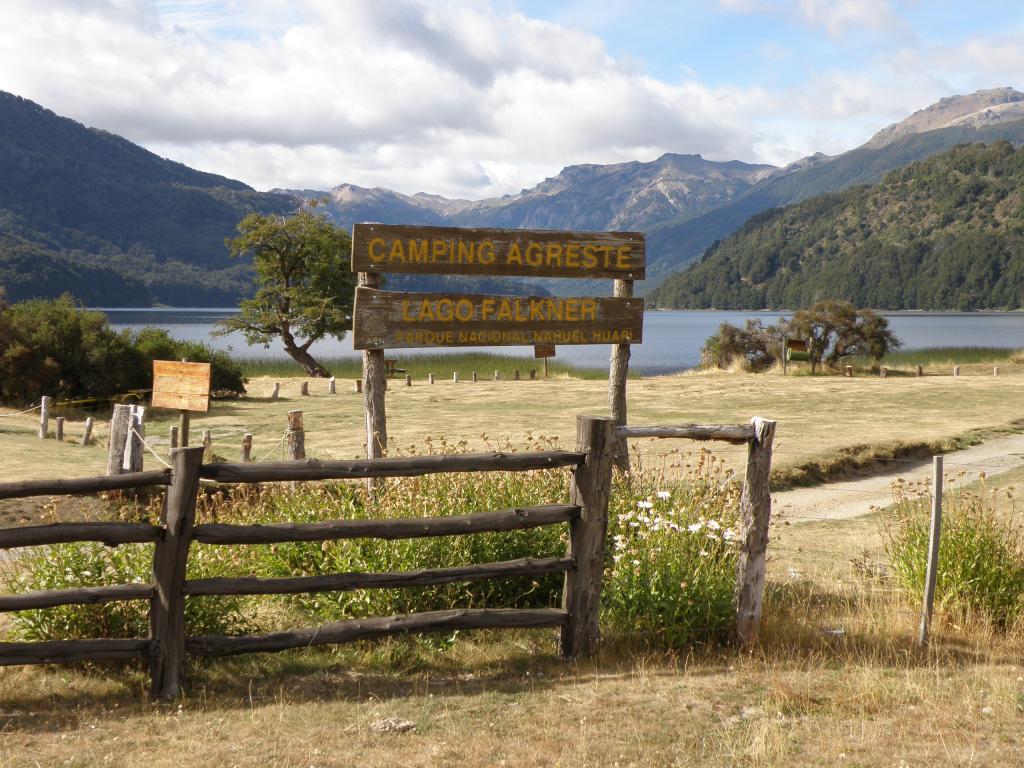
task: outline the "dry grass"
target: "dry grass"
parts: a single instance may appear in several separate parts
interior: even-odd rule
[[[685,422],[740,423],[757,414],[779,420],[775,466],[782,469],[825,458],[839,449],[898,441],[913,443],[939,441],[974,430],[1003,428],[1022,413],[1014,409],[1024,374],[1023,366],[1004,366],[998,378],[983,366],[955,378],[950,375],[886,379],[701,373],[633,380],[629,385],[630,422],[636,424],[668,424]],[[523,445],[526,433],[557,435],[566,446],[574,441],[575,415],[608,413],[606,382],[566,379],[541,381],[457,383],[441,378],[432,387],[422,380],[407,389],[402,382],[393,382],[387,400],[391,447],[400,449],[441,433],[451,441],[466,439],[471,450],[485,449],[501,436]],[[253,457],[279,458],[288,409],[304,410],[307,454],[318,457],[350,458],[362,455],[364,436],[362,397],[353,393],[351,382],[339,381],[337,396],[326,395],[327,382],[311,380],[309,398],[298,394],[303,379],[282,380],[282,400],[268,400],[274,381],[264,377],[250,382],[250,398],[214,403],[209,413],[193,415],[192,442],[199,441],[203,429],[212,430],[214,453],[236,461],[243,433],[254,433]],[[105,425],[97,425],[99,445],[87,448],[35,439],[36,414],[0,420],[0,442],[5,449],[0,460],[0,480],[50,477],[101,474],[105,468]],[[166,454],[168,429],[177,417],[166,411],[155,411],[148,416],[147,438],[159,454]],[[650,462],[671,448],[688,447],[664,441],[635,441]],[[66,431],[73,437],[80,435],[80,424],[70,422]],[[147,469],[161,466],[152,456],[147,455]],[[742,450],[734,449],[724,455],[741,460]]]

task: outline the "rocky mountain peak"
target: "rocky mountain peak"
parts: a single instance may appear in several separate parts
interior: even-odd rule
[[[898,122],[890,125],[876,133],[863,147],[877,149],[883,147],[905,136],[958,125],[969,125],[980,127],[1024,117],[1024,94],[1011,87],[978,90],[972,94],[946,97]]]

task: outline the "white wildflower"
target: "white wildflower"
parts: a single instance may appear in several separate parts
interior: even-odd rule
[[[699,555],[702,557],[707,557],[709,553],[707,551],[702,549],[701,551],[700,549]]]
[[[638,566],[640,565],[640,561],[636,559],[635,559],[631,561],[634,566]]]
[[[721,527],[720,523],[716,520],[712,519],[707,522],[708,528],[715,530],[719,530]]]
[[[657,494],[658,498],[663,500],[667,500],[671,497],[671,493],[668,491],[658,491]]]
[[[692,533],[696,533],[696,532],[700,531],[703,526],[703,522],[699,521],[687,526],[687,530]]]
[[[637,502],[637,507],[641,509],[653,509],[653,502],[646,500],[642,500]]]
[[[734,530],[730,529],[726,529],[722,535],[724,541],[730,542],[736,539],[737,535]]]

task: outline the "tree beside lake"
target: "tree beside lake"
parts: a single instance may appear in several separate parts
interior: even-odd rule
[[[239,315],[220,321],[219,335],[240,331],[250,344],[266,344],[279,339],[286,353],[310,376],[327,377],[331,373],[309,353],[312,345],[328,336],[341,340],[351,327],[355,279],[350,267],[351,242],[348,234],[315,212],[316,202],[305,204],[292,216],[250,214],[238,224],[238,236],[227,242],[231,258],[251,258],[255,269],[257,289],[255,296],[241,302]]]

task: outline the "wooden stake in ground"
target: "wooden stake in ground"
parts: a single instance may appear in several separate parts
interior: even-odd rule
[[[131,406],[120,404],[114,406],[109,432],[108,459],[106,475],[115,475],[122,474],[125,450],[131,421]]]
[[[385,454],[387,447],[387,432],[385,402],[386,374],[383,349],[363,350],[363,386],[366,432],[366,449],[368,458],[380,458]],[[381,277],[379,273],[361,272],[358,275],[358,285],[378,289],[381,285]]]
[[[253,440],[253,435],[250,433],[245,433],[242,440],[241,449],[241,454],[240,458],[243,463],[251,463],[251,452]]]
[[[56,424],[55,439],[60,442],[63,442],[64,438],[64,427],[65,417],[59,415],[56,419]]]
[[[611,416],[616,425],[624,427],[627,423],[627,406],[626,389],[630,352],[630,344],[613,344],[610,358],[609,403]],[[623,438],[618,438],[615,445],[615,465],[622,471],[628,471],[630,466],[627,440]],[[633,298],[633,280],[618,280],[614,280],[614,298]]]
[[[45,439],[48,437],[50,412],[52,401],[52,396],[44,396],[41,398],[40,419],[39,430],[38,435],[40,439]]]
[[[923,609],[919,633],[919,645],[922,649],[928,646],[930,625],[933,608],[939,561],[939,552],[941,532],[942,510],[943,476],[943,455],[933,456],[933,486],[930,533],[929,540],[929,556],[926,574]]]
[[[86,420],[82,439],[81,446],[88,446],[90,442],[94,419],[90,415]]]
[[[303,412],[300,410],[293,410],[288,412],[288,431],[287,435],[288,457],[291,460],[302,460],[306,458],[304,436]]]
[[[740,551],[737,569],[736,595],[737,615],[734,640],[741,648],[748,649],[758,641],[761,618],[771,506],[769,487],[772,451],[776,422],[756,417],[751,422],[754,429],[754,438],[748,443],[747,464],[740,502]]]
[[[181,410],[180,413],[178,432],[179,447],[189,447],[190,412],[187,410]]]

